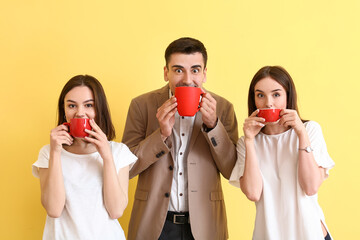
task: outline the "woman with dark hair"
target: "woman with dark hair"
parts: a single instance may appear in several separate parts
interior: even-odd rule
[[[325,223],[324,215],[317,201],[317,193],[321,184],[328,176],[328,171],[335,165],[328,153],[320,125],[313,121],[305,121],[300,118],[298,112],[296,90],[292,78],[284,68],[277,66],[268,66],[260,69],[255,75],[250,85],[248,99],[248,106],[249,116],[245,121],[243,126],[244,136],[239,139],[237,146],[238,158],[230,179],[230,183],[240,188],[250,201],[254,201],[256,205],[256,216],[253,240],[298,240],[331,239],[330,235]],[[264,118],[258,116],[259,109],[274,108],[281,109],[279,121],[272,123],[266,123]]]
[[[104,91],[99,81],[92,76],[84,75],[78,75],[69,80],[64,87],[60,95],[58,105],[58,126],[53,129],[50,134],[50,144],[43,147],[40,151],[38,159],[33,165],[33,175],[40,178],[41,192],[41,201],[47,213],[47,217],[44,232],[42,239],[125,239],[124,233],[117,219],[121,217],[128,202],[128,191],[129,165],[135,162],[136,158],[124,144],[111,141],[115,138],[115,131],[111,120],[110,113]],[[68,127],[65,123],[76,118],[88,118],[92,129],[84,131],[90,136],[84,138],[72,137],[69,133]]]

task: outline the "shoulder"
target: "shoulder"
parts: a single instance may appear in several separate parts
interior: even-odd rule
[[[39,154],[42,154],[49,155],[50,151],[50,144],[46,144],[48,145],[45,145],[41,148],[39,152],[41,153]]]
[[[122,148],[126,147],[126,145],[120,142],[110,141],[109,142],[109,143],[113,151],[116,150],[122,149]]]
[[[314,121],[308,120],[310,121],[308,121],[304,123],[305,127],[308,131],[315,130],[321,130],[321,128],[320,124]]]
[[[169,88],[167,84],[166,86],[162,87],[162,88],[151,91],[140,95],[132,99],[132,102],[145,102],[151,99],[153,99],[157,97],[162,94],[163,94],[167,92],[168,94],[168,90]]]
[[[232,103],[225,98],[213,92],[209,91],[208,91],[211,95],[216,101],[218,105],[225,105],[232,106]]]

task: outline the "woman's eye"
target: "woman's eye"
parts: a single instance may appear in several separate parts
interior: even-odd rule
[[[93,106],[93,104],[89,104],[91,103],[84,105],[88,108],[94,107]]]
[[[256,95],[258,96],[257,97],[261,98],[265,96],[264,95],[260,93]]]
[[[275,93],[274,95],[275,97],[279,97],[281,95],[279,93]]]
[[[68,107],[70,108],[72,108],[77,107],[73,104],[69,104]]]

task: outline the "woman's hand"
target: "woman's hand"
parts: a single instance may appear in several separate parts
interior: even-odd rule
[[[280,113],[281,118],[280,119],[279,124],[284,126],[293,128],[298,136],[301,134],[306,132],[305,126],[304,125],[299,116],[296,110],[288,109],[283,109]]]
[[[259,109],[258,109],[252,113],[245,121],[243,125],[243,130],[245,137],[245,139],[253,140],[255,137],[265,125],[265,123],[264,125],[265,119],[260,117],[257,117],[258,112],[259,114]]]
[[[62,145],[64,144],[69,145],[69,146],[73,144],[73,139],[68,132],[68,127],[62,124],[51,130],[50,137],[50,147],[51,151],[60,152],[62,149]]]
[[[107,137],[103,131],[101,129],[95,122],[92,118],[90,121],[91,128],[92,126],[92,132],[91,130],[85,129],[86,132],[90,135],[89,137],[85,137],[86,140],[91,143],[94,144],[97,150],[105,162],[108,159],[112,159],[112,152]]]

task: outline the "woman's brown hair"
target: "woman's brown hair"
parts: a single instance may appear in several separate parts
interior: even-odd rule
[[[93,93],[94,97],[95,117],[95,121],[107,137],[109,141],[115,139],[115,130],[111,120],[111,117],[106,97],[105,93],[101,84],[97,79],[89,75],[77,75],[72,78],[66,83],[61,92],[58,102],[58,126],[66,122],[65,116],[64,101],[66,94],[71,90],[76,87],[81,86],[85,86],[89,88]]]

